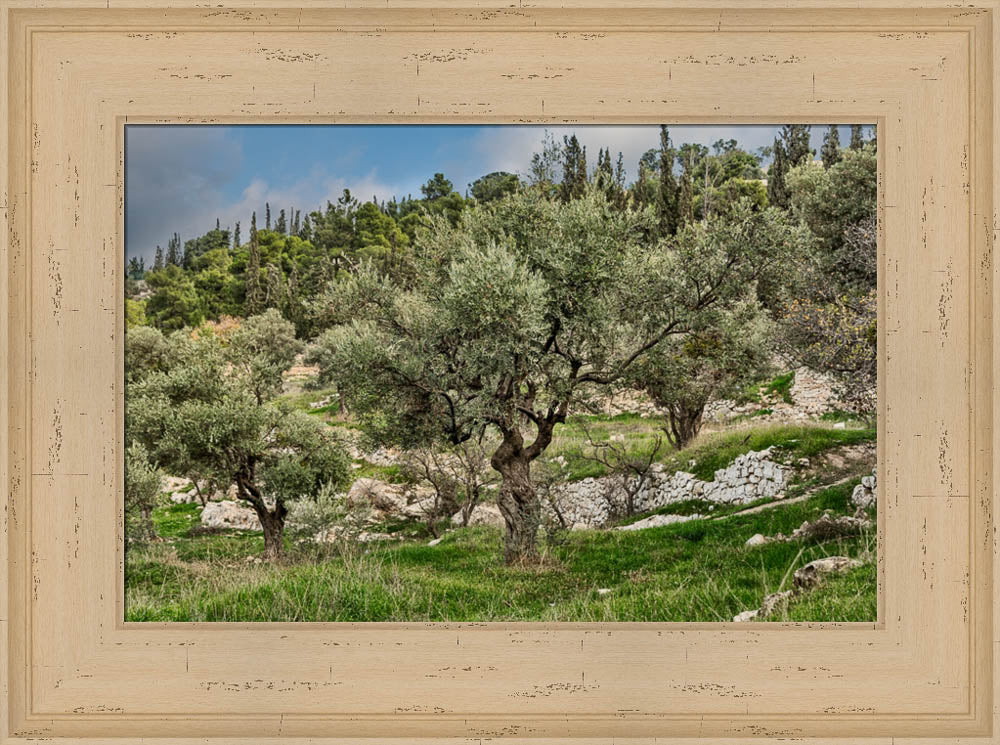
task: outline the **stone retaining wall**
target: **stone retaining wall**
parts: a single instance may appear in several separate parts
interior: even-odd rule
[[[643,512],[690,499],[700,499],[718,504],[746,504],[761,498],[779,496],[786,484],[792,468],[772,460],[772,447],[761,451],[752,451],[737,457],[729,466],[716,470],[713,481],[704,481],[683,470],[668,474],[659,463],[653,466],[649,482],[636,494],[634,507],[636,512]],[[556,510],[568,526],[576,529],[601,528],[617,515],[624,512],[625,492],[618,477],[586,478],[580,481],[555,486],[550,495],[548,510],[551,517],[556,518]]]

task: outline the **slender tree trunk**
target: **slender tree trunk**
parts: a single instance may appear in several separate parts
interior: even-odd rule
[[[507,564],[530,563],[538,561],[537,535],[540,522],[540,501],[530,477],[530,461],[525,455],[518,455],[502,462],[500,470],[502,480],[498,495],[498,506],[505,520],[504,559]]]
[[[141,509],[141,517],[142,531],[145,540],[152,541],[156,539],[156,532],[151,517],[153,507],[150,505],[143,505]]]
[[[679,406],[671,406],[668,410],[669,429],[665,430],[667,438],[676,450],[681,450],[695,438],[700,430],[704,408],[705,405],[689,407]]]

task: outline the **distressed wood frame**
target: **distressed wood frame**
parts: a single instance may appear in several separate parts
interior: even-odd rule
[[[280,737],[298,743],[573,742],[695,743],[808,738],[815,743],[1000,743],[1000,691],[993,671],[1000,644],[995,577],[993,399],[994,278],[997,2],[946,3],[891,0],[868,8],[837,0],[810,0],[786,9],[780,1],[541,0],[527,7],[495,0],[349,0],[336,8],[308,0],[225,0],[210,7],[185,0],[0,0],[0,119],[7,137],[0,151],[0,291],[9,301],[0,321],[8,399],[0,414],[0,468],[7,493],[0,550],[0,742],[123,743],[264,743]],[[877,122],[880,166],[879,617],[869,624],[129,624],[122,622],[122,135],[125,122]]]

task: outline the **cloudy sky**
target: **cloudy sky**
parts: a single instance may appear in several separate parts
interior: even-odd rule
[[[546,128],[522,125],[467,126],[385,125],[281,125],[128,125],[126,131],[126,255],[145,257],[150,264],[157,245],[164,246],[175,231],[185,240],[214,228],[217,217],[225,228],[240,220],[246,237],[251,212],[256,210],[262,222],[265,202],[270,202],[273,218],[281,208],[299,208],[304,213],[324,206],[348,188],[359,199],[420,196],[420,187],[434,172],[443,172],[461,193],[479,176],[497,170],[526,173],[532,153],[539,149]],[[548,127],[558,141],[574,131],[588,150],[588,160],[592,166],[598,149],[609,145],[614,156],[622,151],[630,180],[634,178],[639,157],[648,149],[659,146],[657,126],[600,126]],[[772,143],[779,128],[770,126],[671,126],[673,143],[694,142],[709,145],[719,139],[735,139],[750,152]],[[818,150],[826,127],[813,126],[813,146]],[[848,127],[841,127],[841,143],[849,141]]]

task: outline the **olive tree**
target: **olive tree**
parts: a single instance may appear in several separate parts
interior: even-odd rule
[[[125,513],[125,535],[127,543],[150,541],[156,536],[152,520],[152,513],[160,493],[162,476],[158,469],[150,463],[146,450],[139,442],[133,441],[127,449],[125,455],[124,503]]]
[[[167,338],[170,362],[166,369],[156,369],[129,383],[126,396],[126,427],[128,436],[141,442],[152,461],[170,473],[192,475],[224,489],[235,483],[239,497],[250,504],[262,524],[266,556],[274,559],[281,554],[285,518],[290,500],[315,497],[326,484],[344,485],[349,465],[343,449],[326,425],[276,399],[281,390],[281,373],[291,365],[300,348],[291,324],[273,309],[247,319],[226,334],[209,329],[176,332]]]
[[[664,430],[670,444],[677,450],[684,448],[700,431],[704,411],[709,401],[733,396],[747,386],[761,379],[770,367],[770,321],[755,298],[751,297],[731,308],[718,307],[706,312],[689,331],[664,341],[635,365],[631,375],[635,387],[645,390],[657,405],[666,411],[667,423]]]
[[[738,209],[732,239],[696,243],[653,239],[656,216],[650,209],[618,208],[592,187],[580,198],[560,202],[530,190],[466,210],[454,226],[436,219],[419,241],[406,287],[365,264],[345,282],[331,286],[319,300],[317,315],[332,326],[317,342],[330,352],[319,356],[348,395],[361,424],[375,440],[410,448],[433,442],[462,443],[486,427],[497,433],[498,443],[489,460],[501,477],[497,503],[505,522],[504,554],[507,562],[534,561],[541,509],[530,467],[551,443],[556,425],[564,421],[572,403],[593,396],[624,378],[633,366],[666,340],[689,331],[707,311],[739,303],[753,290],[755,278],[786,256],[795,231],[772,235],[768,241],[753,241],[759,213]]]

